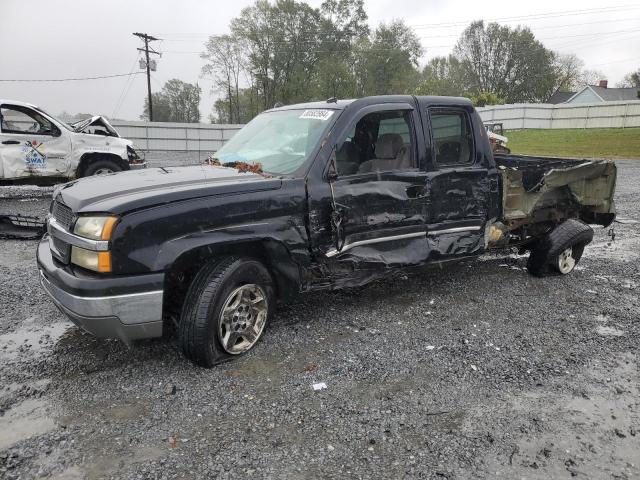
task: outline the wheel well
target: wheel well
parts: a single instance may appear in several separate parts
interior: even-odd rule
[[[205,264],[217,258],[230,255],[253,258],[261,262],[268,270],[273,278],[277,297],[281,298],[291,296],[299,291],[299,281],[297,267],[295,272],[292,271],[293,262],[289,256],[285,247],[274,241],[266,240],[262,241],[250,241],[237,244],[204,246],[189,251],[179,256],[166,272],[164,287],[164,307],[165,317],[172,318],[172,323],[177,324],[186,293],[194,277]],[[281,257],[286,254],[286,258]]]
[[[116,154],[106,153],[86,153],[81,156],[80,161],[78,167],[76,171],[76,177],[80,178],[83,176],[86,169],[90,163],[99,160],[109,160],[113,161],[119,165],[123,170],[127,170],[130,168],[128,163]]]

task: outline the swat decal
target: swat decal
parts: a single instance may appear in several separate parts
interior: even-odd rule
[[[46,168],[47,160],[47,156],[44,152],[44,147],[42,143],[35,140],[23,142],[22,152],[25,153],[25,162],[27,170],[33,170],[35,169],[40,170]]]

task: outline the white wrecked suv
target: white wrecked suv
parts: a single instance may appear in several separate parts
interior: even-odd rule
[[[42,177],[56,178],[65,180],[82,177],[125,170],[145,168],[147,164],[135,150],[131,141],[120,137],[117,132],[104,117],[96,116],[72,125],[68,125],[32,104],[10,100],[0,100],[0,180],[14,181],[27,180],[36,180]]]

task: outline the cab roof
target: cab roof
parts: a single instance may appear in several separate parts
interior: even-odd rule
[[[364,106],[371,104],[388,103],[412,103],[416,100],[423,105],[469,106],[473,105],[469,99],[462,97],[436,96],[387,95],[382,95],[378,96],[371,96],[354,99],[335,100],[333,99],[280,106],[266,111],[276,111],[302,109],[318,109],[343,110],[352,104],[356,104]]]

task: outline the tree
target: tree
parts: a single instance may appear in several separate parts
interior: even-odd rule
[[[319,56],[320,34],[323,24],[319,11],[304,3],[293,0],[277,0],[273,5],[265,0],[258,0],[253,6],[244,8],[239,17],[232,20],[231,25],[232,34],[246,41],[248,56],[248,67],[258,89],[263,108],[271,108],[275,102],[291,103],[308,99],[309,85],[314,75]]]
[[[453,54],[446,57],[435,57],[429,61],[422,71],[422,80],[417,90],[417,94],[426,95],[465,96],[468,89],[465,73],[459,60]]]
[[[494,94],[490,92],[479,92],[470,95],[470,99],[475,107],[482,107],[490,105],[501,105],[505,103],[504,99],[498,97]]]
[[[210,36],[205,46],[206,51],[200,56],[208,62],[202,68],[202,75],[209,75],[213,80],[214,84],[212,91],[223,94],[227,97],[225,103],[227,111],[222,118],[219,111],[217,117],[225,123],[243,123],[252,117],[255,113],[248,118],[241,117],[240,94],[241,82],[247,73],[246,45],[242,38],[232,35]]]
[[[629,88],[636,87],[640,88],[640,67],[638,70],[629,73],[624,77],[622,81],[616,85],[620,88]]]
[[[321,37],[319,58],[316,70],[316,97],[323,98],[335,97],[340,98],[348,98],[358,95],[358,81],[355,68],[356,58],[356,47],[361,40],[368,38],[369,29],[363,0],[325,0],[321,7],[323,30]]]
[[[554,66],[556,78],[554,91],[574,91],[583,85],[583,72],[584,62],[574,54],[561,54],[556,52],[554,55]]]
[[[361,56],[361,69],[359,75],[362,75],[363,85],[362,95],[372,95],[413,93],[419,84],[420,74],[417,68],[419,59],[422,55],[423,51],[420,41],[412,29],[402,21],[396,20],[389,24],[381,24],[376,30],[371,40],[361,42],[359,55]]]
[[[511,103],[544,101],[553,93],[556,81],[554,66],[554,54],[539,42],[528,28],[518,27],[514,29],[494,23],[485,25],[483,21],[475,21],[465,29],[454,50],[455,56],[460,60],[469,78],[472,92],[491,92]]]
[[[166,82],[161,92],[152,93],[152,98],[154,114],[154,121],[167,122],[196,123],[200,121],[199,103],[200,103],[201,88],[197,84],[193,85],[177,79],[173,79]],[[141,118],[148,119],[149,115],[148,100],[145,98],[144,112]]]

